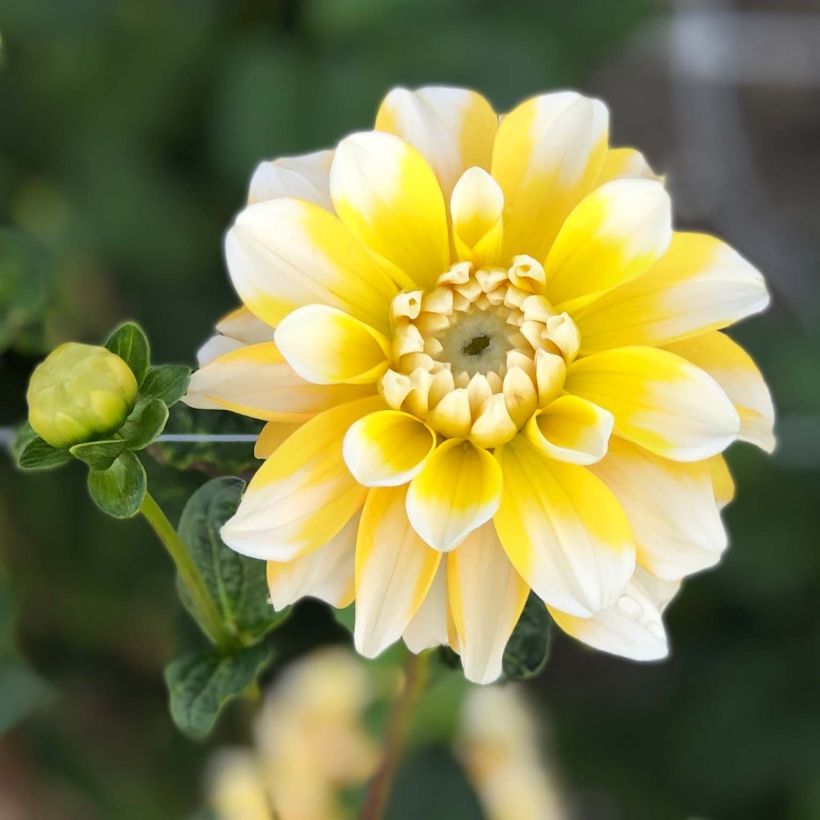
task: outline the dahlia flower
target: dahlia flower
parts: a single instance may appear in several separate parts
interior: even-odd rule
[[[596,648],[639,660],[657,659],[668,653],[661,612],[685,576],[715,564],[728,543],[719,514],[733,487],[721,453],[738,438],[772,450],[773,411],[768,389],[752,360],[722,329],[769,304],[765,282],[753,266],[723,242],[706,234],[673,232],[669,194],[639,151],[608,145],[608,110],[602,102],[568,91],[537,96],[500,118],[482,96],[463,89],[392,90],[380,107],[374,130],[347,136],[334,150],[262,163],[253,175],[247,207],[237,217],[225,241],[228,270],[243,307],[226,317],[204,349],[186,401],[192,406],[228,409],[267,421],[256,450],[265,460],[221,536],[239,553],[267,560],[272,604],[281,608],[304,596],[315,596],[341,608],[356,600],[356,649],[371,658],[402,637],[412,652],[447,643],[460,654],[468,679],[487,683],[500,676],[502,652],[531,590],[541,599],[561,629]]]

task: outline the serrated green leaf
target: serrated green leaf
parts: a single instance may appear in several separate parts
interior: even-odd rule
[[[144,468],[135,454],[127,450],[119,455],[107,470],[89,470],[88,487],[92,499],[102,511],[115,518],[130,518],[138,512],[146,491],[146,476]]]
[[[192,738],[201,739],[209,734],[226,704],[245,690],[271,661],[273,656],[272,650],[263,643],[223,656],[211,651],[192,653],[176,659],[165,669],[165,679],[170,698],[170,710],[174,722],[181,731]]]
[[[181,516],[178,532],[189,551],[229,631],[245,644],[255,643],[267,632],[284,621],[288,614],[287,610],[277,613],[269,603],[265,562],[239,555],[224,544],[219,533],[221,527],[235,512],[245,485],[239,478],[223,477],[208,481],[191,496]],[[184,588],[179,586],[180,597],[192,613]]]
[[[69,451],[72,456],[81,460],[93,469],[103,471],[108,469],[125,448],[126,442],[121,439],[111,439],[107,440],[82,443],[72,446]]]
[[[140,397],[144,399],[159,399],[169,408],[178,402],[187,389],[191,373],[190,368],[180,365],[160,365],[150,367],[140,388]]]
[[[136,450],[143,449],[152,443],[162,432],[167,422],[169,413],[168,409],[164,402],[157,398],[144,400],[140,399],[118,432],[126,441],[129,449]]]
[[[128,365],[134,374],[140,385],[147,374],[150,362],[150,349],[148,340],[143,330],[135,322],[126,322],[118,327],[108,338],[104,346],[109,350],[122,358]]]
[[[54,447],[46,442],[35,433],[27,422],[18,432],[12,449],[17,464],[20,468],[28,470],[53,468],[66,463],[71,460],[71,455],[67,450]]]
[[[197,469],[210,475],[240,474],[258,469],[260,462],[253,454],[254,442],[171,442],[163,441],[152,444],[149,452],[161,463],[179,470]],[[173,409],[164,432],[168,434],[204,435],[245,434],[258,435],[264,423],[228,412],[209,410],[194,410],[183,404],[177,404]]]
[[[553,622],[544,604],[535,594],[531,593],[505,649],[503,657],[503,672],[508,679],[526,679],[538,675],[545,667],[549,657],[552,636]]]

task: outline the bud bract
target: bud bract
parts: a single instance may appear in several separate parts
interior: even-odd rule
[[[102,347],[70,342],[57,347],[33,372],[27,395],[30,425],[39,436],[54,447],[65,448],[113,432],[121,426],[134,405],[138,391],[138,385],[134,374],[122,358]]]

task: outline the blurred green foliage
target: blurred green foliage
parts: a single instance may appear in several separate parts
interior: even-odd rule
[[[189,361],[217,317],[236,305],[221,262],[221,235],[243,199],[247,179],[259,159],[328,146],[348,131],[368,127],[380,98],[391,85],[445,82],[479,87],[501,110],[538,89],[584,85],[592,72],[656,11],[650,0],[587,0],[582,3],[479,0],[76,0],[0,0],[0,425],[22,420],[26,379],[41,353],[65,339],[97,340],[120,319],[133,315],[147,328],[157,361]],[[556,633],[547,670],[530,685],[542,706],[555,759],[579,817],[675,820],[685,817],[803,820],[820,816],[820,704],[816,693],[820,669],[820,525],[820,465],[784,423],[782,456],[771,460],[743,446],[731,453],[740,495],[726,515],[734,546],[717,570],[691,581],[669,615],[674,657],[659,666],[630,664],[585,650]],[[55,694],[0,742],[0,770],[10,773],[30,816],[70,818],[183,817],[200,805],[204,759],[216,744],[243,741],[248,731],[248,710],[234,708],[206,746],[182,738],[168,719],[162,669],[195,630],[177,604],[171,567],[142,521],[116,522],[98,513],[87,496],[81,464],[72,464],[55,474],[22,475],[0,455],[0,549],[20,602],[14,641]],[[739,333],[770,379],[783,418],[820,416],[819,340],[778,307]],[[432,792],[452,803],[452,819],[478,812],[455,764],[438,750],[414,754],[398,780],[395,818],[422,815]],[[174,518],[206,476],[197,466],[214,475],[212,453],[183,464],[177,447],[148,468],[151,486]],[[311,603],[298,607],[281,632],[280,658],[286,659],[313,644],[348,639],[324,607]],[[426,740],[441,741],[452,701],[450,694],[428,707]],[[6,708],[13,695],[0,678],[0,702]],[[179,431],[195,429],[180,407]],[[248,466],[248,446],[234,459]]]

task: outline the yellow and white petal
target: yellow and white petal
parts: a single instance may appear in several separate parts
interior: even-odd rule
[[[492,174],[501,186],[505,201],[504,239],[505,255],[526,254],[543,261],[563,221],[576,204],[594,187],[606,155],[608,132],[608,111],[602,102],[571,92],[558,92],[532,98],[519,105],[502,119],[493,149]]]
[[[414,91],[403,88],[392,89],[382,103],[376,118],[375,129],[397,135],[415,147],[424,157],[435,173],[446,198],[450,194],[456,182],[467,168],[476,166],[489,170],[493,145],[498,127],[498,117],[487,100],[476,92],[460,88],[429,86]]]
[[[256,317],[246,307],[240,307],[224,316],[216,325],[217,333],[209,339],[197,352],[197,362],[201,367],[223,354],[247,345],[271,341],[273,337],[273,328]]]
[[[356,611],[354,640],[357,651],[366,657],[374,657],[400,638],[421,606],[432,584],[441,560],[441,554],[426,545],[411,526],[406,513],[406,486],[370,489],[362,514],[356,549]]]
[[[547,457],[570,463],[582,465],[593,464],[605,456],[614,421],[611,413],[584,399],[570,395],[564,395],[552,402],[545,408],[534,414],[526,426],[526,435],[533,446]]]
[[[681,357],[667,351],[644,347],[626,347],[601,352],[577,360],[568,367],[565,391],[583,397],[612,413],[615,420],[614,433],[666,458],[678,461],[698,461],[720,452],[737,438],[741,422],[729,398],[713,378]]]
[[[397,486],[408,482],[421,470],[425,460],[434,449],[437,437],[428,426],[412,415],[397,410],[383,410],[366,416],[353,424],[345,436],[343,448],[344,457],[348,468],[359,483],[368,486]]]
[[[637,575],[629,583],[623,593],[616,602],[606,609],[590,618],[582,618],[570,615],[549,607],[550,614],[561,629],[573,637],[600,651],[638,661],[652,661],[664,659],[668,654],[668,644],[660,610]]]
[[[392,275],[401,286],[411,290],[416,286],[431,290],[439,275],[449,267],[449,241],[444,197],[434,173],[420,153],[404,140],[390,134],[379,132],[356,133],[343,140],[337,148],[331,170],[331,193],[336,211],[349,230],[381,260],[388,264]]]
[[[642,179],[623,179],[610,182],[594,190],[573,209],[562,226],[546,259],[547,297],[558,310],[566,303],[605,292],[640,275],[664,254],[672,237],[670,197],[659,182]]]
[[[334,151],[330,150],[323,150],[307,154],[261,162],[255,170],[250,183],[248,195],[248,204],[279,198],[290,197],[312,202],[327,210],[332,212],[333,208],[329,190],[329,173]]]
[[[253,313],[244,307],[239,307],[226,315],[216,323],[216,329],[217,333],[205,342],[197,352],[197,363],[202,367],[222,355],[247,345],[271,341],[273,337],[273,327],[255,317]]]
[[[292,560],[328,543],[361,507],[367,490],[356,482],[345,465],[342,454],[342,439],[350,425],[366,414],[385,408],[382,398],[372,397],[350,402],[323,412],[300,427],[268,458],[250,482],[236,513],[221,529],[222,539],[232,549],[250,557],[283,562]]]
[[[272,341],[274,328],[270,325],[256,317],[248,308],[241,306],[225,315],[216,323],[215,327],[218,333],[247,345]]]
[[[658,611],[663,614],[669,605],[681,590],[682,586],[682,580],[672,581],[662,579],[654,575],[638,565],[635,572],[634,578],[641,586]]]
[[[494,265],[500,263],[502,250],[504,197],[498,184],[483,168],[471,167],[461,177],[452,192],[450,207],[454,245],[459,258],[469,260],[478,265]]]
[[[294,422],[281,422],[271,421],[266,424],[261,431],[254,447],[254,456],[259,459],[266,459],[294,432],[304,423],[300,421]]]
[[[201,409],[221,409],[264,420],[286,422],[303,421],[326,409],[374,392],[371,386],[335,385],[317,385],[306,381],[294,372],[273,341],[242,347],[224,354],[193,373],[184,401],[189,406]]]
[[[417,654],[425,650],[441,645],[448,645],[449,640],[448,631],[448,614],[446,568],[446,562],[442,561],[439,566],[433,581],[424,600],[403,634],[404,641],[410,651]]]
[[[735,484],[729,469],[725,458],[721,455],[717,455],[707,460],[711,471],[712,481],[715,500],[719,508],[722,509],[730,503],[734,499],[735,493]]]
[[[632,178],[655,180],[662,181],[662,178],[655,174],[646,159],[640,151],[627,147],[611,148],[607,153],[604,163],[597,181],[598,186],[617,179]]]
[[[613,437],[607,457],[590,468],[610,489],[626,512],[637,542],[639,565],[660,578],[673,581],[715,565],[728,545],[727,537],[714,496],[710,460],[688,463],[680,463],[661,458],[635,445]]]
[[[705,371],[721,386],[735,406],[740,418],[740,439],[755,444],[770,454],[774,450],[776,442],[774,434],[774,408],[770,392],[759,369],[746,351],[723,333],[712,332],[667,345],[666,349],[686,359]]]
[[[216,334],[212,336],[197,350],[196,357],[199,367],[203,367],[214,360],[223,355],[241,348],[245,346],[244,343],[236,339],[220,334]],[[272,338],[273,331],[271,328],[270,337]]]
[[[541,599],[565,612],[585,617],[608,607],[618,599],[634,571],[636,548],[626,516],[610,490],[586,468],[549,459],[534,449],[524,436],[518,436],[496,453],[503,471],[502,501],[494,520],[499,537],[513,565]]]
[[[614,289],[573,315],[581,333],[583,353],[630,345],[662,346],[688,337],[723,328],[750,315],[764,310],[770,301],[763,277],[752,265],[726,244],[713,237],[703,234],[675,232],[665,255],[640,277]]]
[[[245,305],[260,319],[274,327],[297,307],[312,304],[326,304],[344,311],[380,330],[389,330],[389,304],[398,289],[385,272],[334,215],[315,204],[291,198],[281,198],[249,205],[238,215],[225,240],[227,266],[234,286]]]
[[[546,406],[561,394],[566,376],[566,364],[562,356],[550,353],[542,349],[537,349],[535,357],[536,383],[538,394],[538,406],[542,408]]]
[[[309,305],[296,310],[287,316],[276,329],[275,340],[280,351],[294,371],[304,379],[314,384],[374,384],[387,369],[390,346],[386,337],[369,325],[335,308],[324,305]]]
[[[465,677],[474,683],[485,684],[491,683],[501,675],[503,652],[527,600],[529,587],[512,566],[499,540],[492,522],[488,522],[470,534],[447,558],[447,582],[449,606],[454,624]]]
[[[407,496],[407,513],[412,526],[425,542],[437,550],[448,551],[456,547],[467,534],[490,519],[498,507],[501,494],[501,472],[497,461],[486,451],[462,439],[449,439],[443,443],[427,458],[421,471],[411,482]]]
[[[267,562],[267,579],[271,602],[276,610],[281,610],[304,597],[312,597],[324,601],[337,608],[345,608],[353,601],[355,593],[355,551],[359,517],[355,514],[350,520],[327,544],[308,554],[289,562]]]

